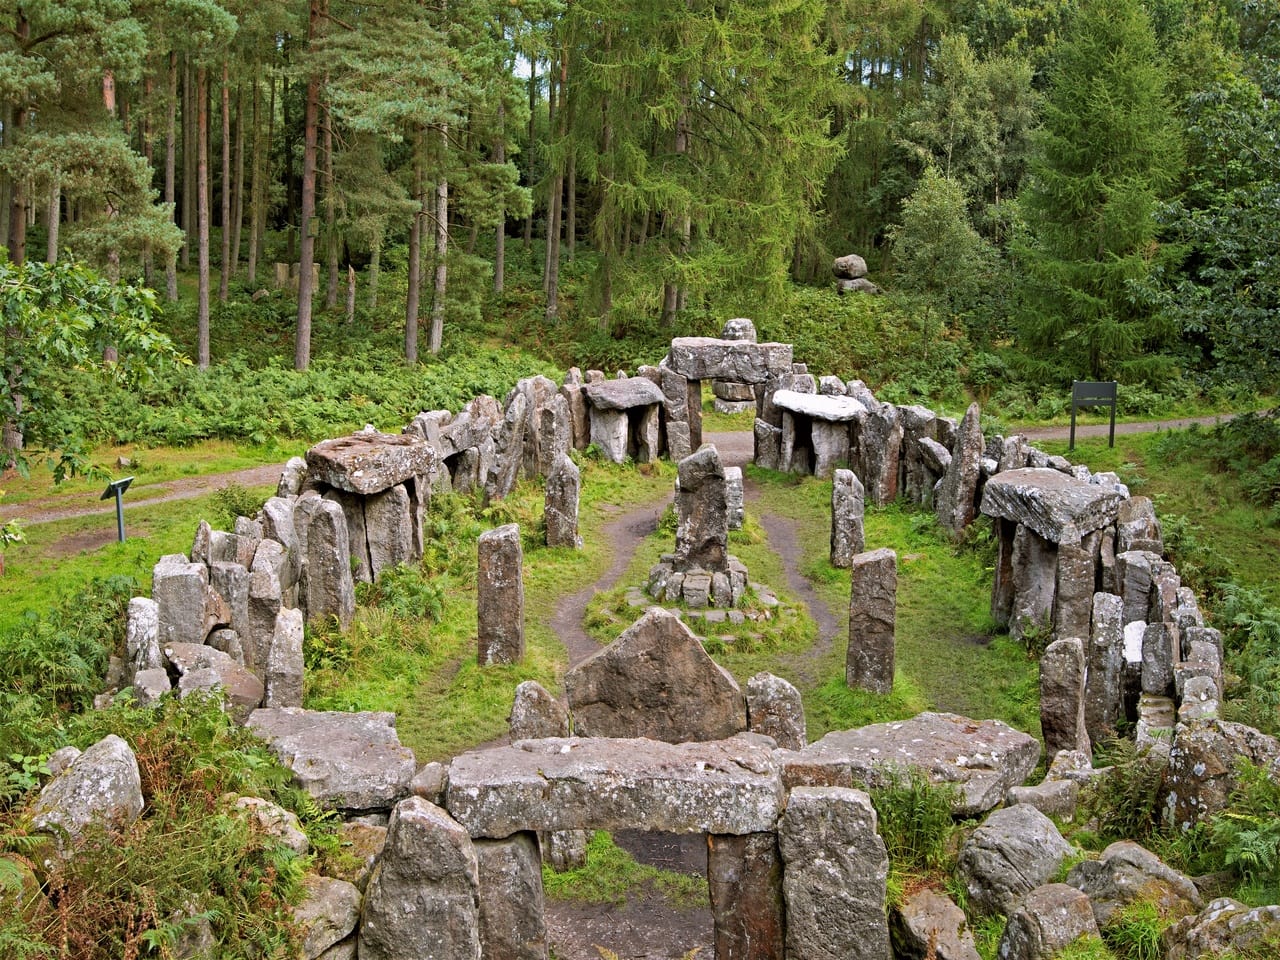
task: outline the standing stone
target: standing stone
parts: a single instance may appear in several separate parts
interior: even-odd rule
[[[523,616],[524,594],[522,572],[523,555],[518,524],[508,524],[482,534],[478,542],[477,614],[478,622],[478,664],[483,665],[520,663],[524,654],[524,633]]]
[[[806,723],[801,695],[794,685],[784,679],[765,672],[754,674],[748,681],[746,693],[748,729],[752,732],[771,737],[782,750],[802,750],[807,744]]]
[[[53,832],[58,850],[67,853],[91,824],[126,827],[136,821],[145,807],[139,767],[135,755],[127,743],[116,734],[109,734],[77,756],[70,766],[43,786],[31,812],[31,825],[35,830]]]
[[[712,660],[688,626],[672,612],[654,606],[609,645],[565,673],[564,683],[576,734],[587,737],[641,737],[673,743],[712,741],[730,737],[746,729],[746,700],[734,677]]]
[[[159,606],[152,598],[134,597],[129,601],[126,618],[126,651],[132,672],[162,667],[164,662],[159,636]]]
[[[572,446],[573,424],[568,402],[563,395],[558,393],[548,398],[539,411],[537,453],[537,472],[544,477],[549,475],[560,455],[566,455]]]
[[[1156,575],[1162,562],[1158,555],[1148,551],[1126,551],[1116,553],[1116,576],[1119,592],[1124,601],[1124,623],[1147,622]]]
[[[687,378],[671,369],[664,360],[659,367],[659,385],[663,393],[663,415],[666,422],[667,444],[671,459],[678,461],[692,453],[689,406],[690,392],[690,384]]]
[[[286,707],[301,707],[303,695],[304,663],[303,650],[304,628],[301,610],[282,608],[278,614],[267,660],[264,683],[266,692],[264,704],[267,708]]]
[[[635,441],[636,445],[634,458],[637,463],[651,463],[659,460],[661,448],[661,404],[655,403],[643,408],[636,430]]]
[[[783,887],[786,906],[786,956],[815,960],[890,960],[891,954],[885,904],[888,859],[883,841],[877,834],[877,816],[865,791],[839,787],[798,787],[792,790],[778,829],[778,842],[784,865]]]
[[[726,494],[726,505],[729,530],[742,530],[745,518],[745,500],[742,471],[739,466],[724,467]]]
[[[1013,538],[1012,560],[1013,578],[1013,596],[1009,635],[1016,640],[1035,635],[1046,638],[1051,628],[1057,577],[1056,546],[1020,523]]]
[[[1134,496],[1121,503],[1116,522],[1116,552],[1125,552],[1133,550],[1148,551],[1158,555],[1163,554],[1163,542],[1161,525],[1151,500],[1142,496]]]
[[[589,406],[581,383],[567,383],[561,387],[561,394],[565,399],[569,415],[570,433],[570,441],[573,449],[581,450],[586,449],[590,442],[589,429]]]
[[[831,504],[832,513],[830,541],[830,561],[833,567],[848,568],[855,554],[861,553],[864,548],[864,487],[852,470],[842,469],[834,471]]]
[[[728,524],[724,469],[719,455],[714,446],[707,445],[679,462],[676,485],[675,504],[677,516],[676,548],[675,555],[677,569],[700,567],[709,571],[723,571],[727,569],[728,556],[727,552]]]
[[[1064,535],[1058,546],[1054,614],[1054,636],[1060,638],[1067,637],[1088,638],[1091,619],[1096,573],[1095,552],[1101,534],[1095,533],[1085,537]]]
[[[785,954],[783,880],[783,869],[776,836],[770,832],[741,835],[708,835],[708,884],[714,927],[714,956],[723,960],[783,960]]]
[[[526,394],[514,390],[495,433],[495,449],[492,462],[487,469],[485,480],[485,502],[504,499],[513,488],[523,463],[525,439],[530,414]]]
[[[629,424],[628,415],[626,409],[606,409],[593,406],[590,412],[590,442],[601,450],[602,455],[612,462],[621,464],[626,459]]]
[[[1151,623],[1146,625],[1142,641],[1141,688],[1144,693],[1160,696],[1172,696],[1174,692],[1174,667],[1179,659],[1180,642],[1176,626],[1171,623]]]
[[[420,550],[415,554],[413,543],[413,514],[410,496],[405,484],[397,484],[386,491],[364,498],[365,527],[368,543],[371,576],[375,581],[383,570],[420,559]]]
[[[561,452],[547,475],[544,496],[544,520],[547,546],[563,546],[577,549],[582,547],[583,543],[578,531],[578,521],[580,486],[580,470],[567,454]]]
[[[238,562],[214,561],[209,566],[209,580],[210,588],[220,599],[227,612],[229,618],[226,625],[237,632],[247,632],[250,628],[249,613],[250,571]]]
[[[846,668],[846,682],[849,687],[885,694],[892,691],[895,656],[896,593],[897,585],[896,553],[888,547],[855,555],[851,562],[851,596],[849,612],[849,640]]]
[[[904,431],[898,416],[897,408],[891,404],[876,404],[859,424],[859,451],[863,478],[868,498],[874,505],[882,506],[893,502],[898,493],[898,473],[900,453]]]
[[[1123,601],[1118,595],[1100,592],[1094,595],[1090,640],[1087,661],[1085,703],[1085,723],[1092,743],[1096,744],[1113,735],[1122,712],[1122,691],[1124,668],[1124,642]]]
[[[810,422],[810,437],[813,453],[813,475],[819,479],[828,479],[840,464],[847,464],[851,461],[850,450],[850,423],[845,421],[830,421],[814,418]]]
[[[963,911],[948,897],[929,887],[925,887],[906,896],[901,904],[893,912],[892,936],[895,955],[903,960],[980,960],[972,932]]]
[[[391,816],[382,855],[369,882],[360,924],[358,954],[362,960],[480,960],[481,952],[478,899],[479,871],[475,849],[466,831],[441,809],[421,798],[411,797],[398,803]]]
[[[781,454],[782,432],[780,426],[771,425],[763,419],[757,418],[754,422],[754,463],[761,468],[773,470],[779,470],[781,462]]]
[[[951,451],[951,461],[935,495],[934,508],[939,521],[953,539],[959,539],[975,515],[975,503],[984,443],[981,426],[979,405],[975,403],[970,405],[957,431],[956,439]]]
[[[347,522],[342,509],[337,503],[324,499],[313,499],[313,512],[307,525],[305,574],[306,616],[311,620],[328,616],[335,617],[343,631],[349,629],[354,615],[354,586],[351,569]]]
[[[1075,750],[1090,753],[1090,742],[1085,723],[1085,655],[1083,642],[1077,637],[1065,637],[1054,641],[1046,648],[1040,659],[1041,722],[1047,755],[1054,755],[1060,750]]]
[[[208,590],[208,569],[204,564],[189,562],[184,555],[175,554],[162,556],[153,569],[152,596],[157,605],[159,642],[162,646],[174,643],[204,643],[208,632],[205,621],[206,597]]]
[[[369,555],[369,544],[370,538],[367,530],[364,510],[365,496],[338,489],[329,489],[323,495],[324,499],[336,503],[341,509],[345,519],[353,581],[372,584],[374,577]]]
[[[540,856],[535,835],[530,832],[520,832],[501,840],[475,840],[474,845],[478,868],[479,888],[479,934],[481,954],[487,960],[546,960],[548,953]]]

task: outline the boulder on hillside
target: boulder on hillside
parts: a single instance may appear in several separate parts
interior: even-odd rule
[[[1268,769],[1273,780],[1280,782],[1280,741],[1244,724],[1210,719],[1177,724],[1170,752],[1169,763],[1164,782],[1166,815],[1178,829],[1184,830],[1224,809],[1236,784],[1237,764],[1241,758]]]
[[[891,911],[891,930],[895,956],[903,960],[980,960],[973,934],[969,928],[964,912],[948,897],[931,888],[925,887],[907,895],[901,904]]]
[[[1100,934],[1087,897],[1075,888],[1064,884],[1047,884],[1030,891],[1010,916],[997,951],[1000,960],[1048,960],[1059,955],[1070,944],[1083,937],[1098,938]]]
[[[140,816],[144,806],[140,773],[135,755],[126,742],[117,735],[111,734],[86,749],[61,773],[43,787],[32,811],[32,828],[54,834],[60,851],[70,853],[76,841],[90,824],[121,827],[129,825]]]
[[[1184,918],[1166,929],[1161,937],[1165,960],[1195,960],[1229,954],[1233,956],[1274,956],[1275,943],[1280,942],[1280,906],[1273,905],[1250,908],[1230,898],[1226,897],[1213,900],[1198,914]]]
[[[1164,864],[1158,857],[1133,841],[1121,841],[1109,845],[1098,860],[1085,860],[1073,867],[1065,881],[1089,896],[1098,925],[1105,926],[1114,913],[1136,900],[1152,902],[1157,906],[1162,917],[1181,916],[1200,909],[1202,905],[1200,894],[1191,879]]]

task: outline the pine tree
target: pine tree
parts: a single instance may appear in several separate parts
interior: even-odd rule
[[[1034,238],[1019,250],[1028,274],[1030,296],[1023,327],[1026,344],[1044,358],[1045,371],[1082,378],[1152,378],[1170,365],[1158,351],[1169,342],[1173,327],[1135,292],[1169,251],[1158,243],[1155,210],[1162,193],[1170,187],[1179,167],[1179,146],[1163,94],[1163,75],[1150,25],[1138,0],[1085,0],[1055,54],[1042,128],[1037,135],[1030,163],[1030,185],[1019,200]]]

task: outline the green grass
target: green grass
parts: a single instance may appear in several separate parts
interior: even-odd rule
[[[218,492],[201,497],[129,508],[125,512],[126,542],[116,543],[116,519],[111,513],[24,527],[26,542],[9,546],[5,551],[5,574],[0,580],[0,630],[13,626],[25,611],[45,612],[64,594],[93,578],[119,574],[136,578],[144,594],[149,595],[152,569],[161,555],[189,552],[199,520],[221,515]],[[248,492],[263,499],[274,493],[274,487],[260,487]]]
[[[708,906],[708,885],[704,877],[669,871],[638,863],[624,850],[617,846],[607,832],[597,830],[588,841],[585,866],[558,873],[548,866],[543,866],[543,883],[545,894],[549,899],[623,906],[637,890],[650,889],[661,895],[672,909],[685,909]]]
[[[434,621],[419,618],[408,621],[375,608],[361,607],[350,633],[339,639],[315,628],[309,632],[306,706],[317,709],[390,710],[397,713],[399,735],[421,761],[443,758],[505,734],[515,686],[531,678],[558,694],[567,657],[564,645],[549,625],[559,599],[600,578],[612,558],[612,545],[605,542],[601,530],[613,515],[625,508],[660,499],[670,492],[673,468],[667,465],[617,467],[582,458],[581,530],[585,549],[548,548],[541,543],[542,484],[522,482],[508,499],[484,511],[458,497],[437,499],[429,519],[428,576],[442,579],[440,616]],[[524,558],[526,655],[521,664],[480,668],[476,663],[476,539],[481,531],[508,522],[521,523]]]

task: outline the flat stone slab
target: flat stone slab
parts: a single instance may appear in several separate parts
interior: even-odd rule
[[[788,390],[778,390],[773,395],[772,402],[781,409],[812,418],[832,422],[849,422],[863,417],[867,412],[866,407],[855,398],[844,396],[809,394]]]
[[[264,740],[283,765],[292,770],[296,782],[320,803],[331,807],[354,810],[385,810],[410,793],[409,785],[417,770],[413,752],[399,742],[393,712],[358,712],[314,711],[297,708],[256,709],[249,717],[247,727]]]
[[[558,738],[519,741],[511,746],[468,753],[455,757],[449,768],[445,808],[475,837],[501,838],[523,830],[552,831],[592,829],[629,829],[678,833],[746,834],[774,831],[785,801],[782,781],[772,757],[771,742],[748,734],[719,741],[673,744],[646,739]]]
[[[761,383],[791,371],[793,345],[773,342],[758,343],[702,337],[682,337],[671,340],[667,361],[667,367],[691,380],[724,380],[745,383]]]
[[[366,496],[384,491],[410,478],[428,474],[435,464],[436,453],[430,442],[414,434],[393,435],[374,432],[363,432],[344,437],[323,441],[307,451],[306,460],[310,476],[334,488]]]
[[[999,473],[990,478],[985,486],[980,509],[984,515],[1001,518],[1022,524],[1050,542],[1062,542],[1064,529],[1072,524],[1080,537],[1114,522],[1125,496],[1113,488],[1080,480],[1050,468],[1020,468]]]
[[[587,384],[583,389],[593,408],[607,410],[625,410],[637,407],[664,403],[665,396],[660,387],[647,377],[636,376]]]
[[[1038,763],[1041,747],[1037,740],[997,720],[978,721],[952,714],[925,712],[909,720],[871,725],[847,731],[834,731],[799,751],[777,751],[774,755],[788,790],[797,786],[849,786],[865,789],[887,783],[893,771],[914,768],[923,771],[934,784],[953,784],[960,794],[952,809],[959,816],[975,816],[999,805],[1010,787],[1022,784]]]

